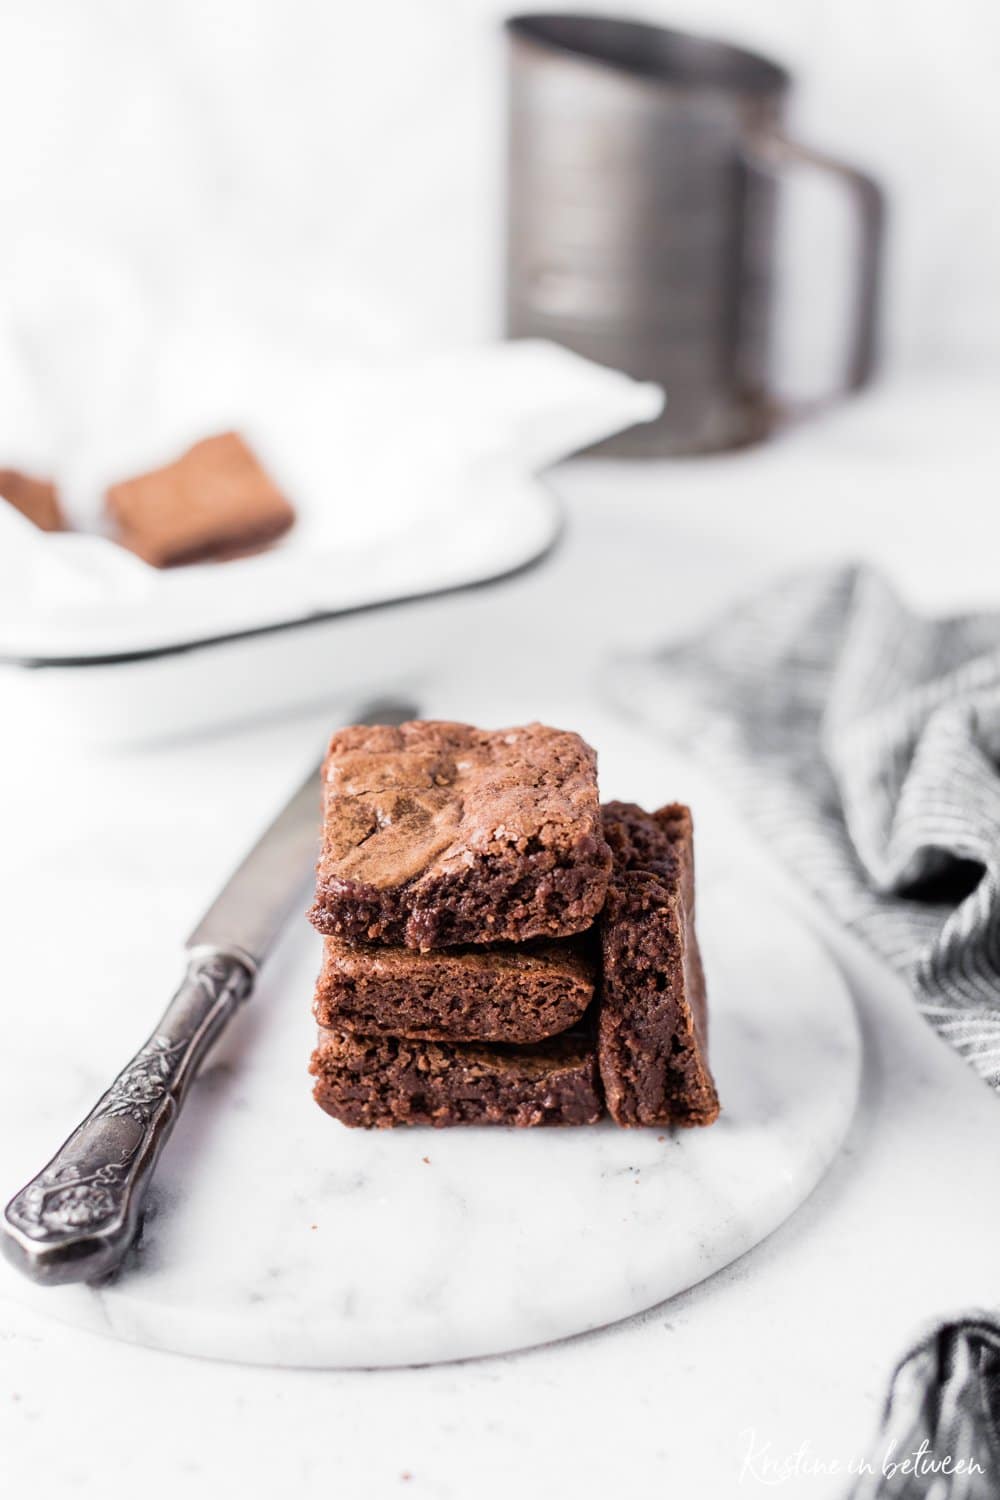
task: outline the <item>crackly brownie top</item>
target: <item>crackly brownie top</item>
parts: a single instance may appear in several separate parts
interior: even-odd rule
[[[455,874],[484,858],[497,857],[509,862],[541,850],[570,855],[580,840],[595,840],[604,847],[597,796],[595,752],[578,735],[536,724],[493,732],[446,721],[413,721],[397,726],[351,726],[333,735],[325,763],[325,823],[323,865],[326,874],[381,890],[399,887],[426,873]]]

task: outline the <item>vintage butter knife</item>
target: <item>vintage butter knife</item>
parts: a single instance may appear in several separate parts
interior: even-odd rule
[[[100,1279],[118,1265],[136,1234],[145,1194],[158,1158],[179,1115],[187,1090],[209,1048],[253,989],[258,969],[302,893],[314,864],[318,839],[320,778],[317,765],[253,847],[198,924],[187,943],[188,965],[184,978],[154,1032],[44,1169],[14,1196],[5,1208],[2,1243],[7,1258],[26,1275],[44,1285]],[[358,722],[396,724],[417,715],[413,705],[393,700],[369,704]]]

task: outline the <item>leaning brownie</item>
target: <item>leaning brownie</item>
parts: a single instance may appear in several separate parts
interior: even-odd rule
[[[517,1043],[531,1043],[563,1032],[580,1020],[594,996],[594,967],[585,955],[568,944],[500,945],[488,948],[421,952],[399,947],[361,949],[328,936],[314,1003],[314,1016],[322,1027],[342,1028],[365,1034],[393,1034],[414,1038]]]
[[[613,802],[603,808],[605,831],[613,852],[613,870],[606,906],[601,920],[602,974],[598,1029],[599,1066],[609,1111],[618,1125],[707,1125],[716,1119],[720,1107],[707,1059],[707,1025],[705,983],[694,925],[694,874],[691,814],[685,806],[670,805],[651,815],[632,804]]]
[[[242,438],[237,433],[226,433],[200,441],[172,463],[114,485],[107,491],[106,506],[118,542],[154,566],[167,567],[210,559],[223,560],[257,550],[281,536],[294,523],[294,510]]]
[[[487,731],[452,722],[415,721],[396,726],[352,726],[333,735],[324,767],[324,834],[311,919],[320,932],[354,942],[393,944],[424,950],[459,945],[570,936],[590,926],[604,902],[610,871],[610,853],[602,829],[597,790],[595,752],[577,735],[536,724],[500,731]]]
[[[492,1047],[355,1035],[346,1031],[321,1031],[309,1070],[316,1080],[313,1097],[324,1110],[349,1127],[386,1127],[411,1124],[442,1127],[466,1124],[492,1124],[522,1127],[559,1124],[582,1125],[598,1121],[602,1108],[593,1039],[583,1032],[556,1037],[529,1047]]]
[[[0,496],[12,505],[41,530],[52,532],[65,530],[65,525],[55,485],[49,481],[35,478],[13,469],[0,469]]]

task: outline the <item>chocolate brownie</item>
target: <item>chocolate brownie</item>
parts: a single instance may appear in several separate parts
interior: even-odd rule
[[[199,441],[172,464],[114,485],[107,492],[106,507],[118,541],[154,566],[164,567],[211,559],[222,560],[254,551],[280,537],[294,522],[294,510],[239,434],[231,432]]]
[[[579,1125],[596,1122],[603,1112],[593,1039],[585,1032],[565,1034],[529,1047],[484,1046],[357,1035],[346,1031],[321,1031],[309,1070],[316,1079],[313,1096],[323,1109],[349,1127],[383,1127],[412,1124],[440,1127],[464,1124],[495,1124],[521,1127],[556,1124]]]
[[[413,1038],[516,1043],[535,1042],[564,1031],[579,1021],[594,996],[594,967],[585,955],[566,943],[422,952],[396,947],[358,949],[328,936],[314,1003],[314,1014],[319,1025],[369,1034],[393,1034]]]
[[[321,932],[355,942],[394,944],[424,950],[467,944],[565,937],[586,929],[603,907],[612,859],[601,826],[594,751],[577,735],[536,724],[492,732],[459,723],[413,721],[397,726],[352,726],[334,734],[324,767],[324,833],[311,920]]]
[[[55,532],[66,529],[55,485],[50,482],[31,477],[16,470],[0,470],[0,495],[43,531]]]
[[[674,803],[650,815],[634,804],[611,802],[603,808],[605,832],[613,852],[613,870],[607,901],[600,923],[602,966],[598,1028],[598,1058],[609,1111],[618,1125],[706,1125],[717,1119],[719,1104],[707,1057],[707,1021],[705,982],[695,930],[694,871],[691,815],[687,808]]]

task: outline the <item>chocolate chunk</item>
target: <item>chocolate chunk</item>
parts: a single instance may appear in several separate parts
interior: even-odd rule
[[[566,1030],[579,1021],[594,996],[593,963],[569,944],[500,945],[423,953],[400,947],[356,948],[337,938],[327,938],[314,1004],[314,1017],[321,1026],[374,1034],[393,1034],[413,1038],[516,1043],[532,1043]]]
[[[105,502],[119,542],[149,563],[161,568],[211,559],[222,560],[252,552],[280,537],[293,524],[295,512],[240,435],[230,432],[198,442],[172,464],[111,486]]]
[[[357,1035],[342,1031],[322,1031],[310,1065],[317,1104],[347,1126],[381,1127],[409,1124],[441,1127],[465,1124],[495,1124],[522,1127],[557,1124],[583,1125],[600,1119],[602,1107],[593,1040],[584,1032],[565,1034],[529,1047],[487,1046]]]
[[[456,723],[413,721],[399,726],[354,726],[335,733],[326,758],[324,777],[324,835],[311,920],[321,932],[355,942],[394,944],[424,950],[467,944],[564,937],[587,929],[604,903],[610,868],[610,853],[602,831],[597,793],[595,752],[577,735],[536,724],[491,732]]]
[[[717,1119],[719,1104],[707,1057],[707,1022],[705,980],[695,931],[694,872],[691,814],[685,806],[672,804],[651,815],[633,804],[611,802],[603,808],[605,832],[613,852],[613,870],[606,904],[600,923],[602,958],[598,1028],[599,1066],[609,1111],[618,1125],[706,1125]]]

